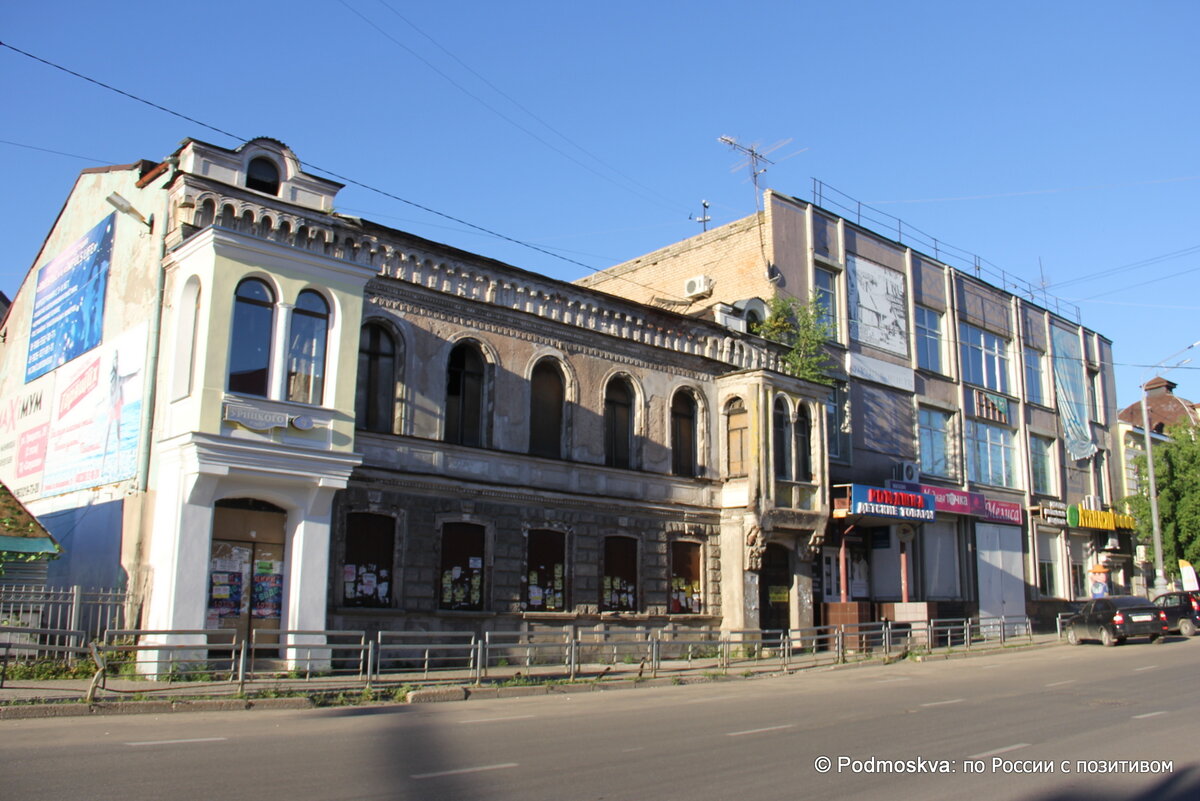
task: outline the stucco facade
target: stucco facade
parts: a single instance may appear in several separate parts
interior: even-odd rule
[[[605,626],[739,629],[812,624],[811,565],[830,516],[823,388],[782,374],[779,348],[730,325],[579,287],[332,211],[339,185],[304,173],[295,154],[278,140],[258,139],[231,150],[187,139],[169,159],[83,173],[4,320],[0,476],[36,515],[61,513],[80,547],[107,583],[127,585],[141,626],[168,630],[229,629],[246,638],[258,631],[339,629],[469,631]],[[783,470],[770,450],[787,447],[789,464]]]

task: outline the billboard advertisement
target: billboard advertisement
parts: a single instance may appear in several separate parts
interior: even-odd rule
[[[36,282],[25,377],[27,383],[96,348],[102,340],[105,297],[112,254],[115,211],[39,269]]]

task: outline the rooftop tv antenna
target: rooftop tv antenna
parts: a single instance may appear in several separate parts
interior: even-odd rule
[[[718,141],[745,155],[746,160],[735,165],[730,172],[734,172],[748,166],[750,170],[750,179],[753,183],[756,202],[756,210],[761,211],[761,195],[759,181],[759,176],[768,171],[762,164],[773,165],[778,163],[767,158],[768,155],[792,142],[792,137],[782,140],[762,150],[755,144],[745,146],[739,143],[735,138],[728,136],[719,136]],[[784,158],[790,158],[808,149],[807,147],[790,154]]]
[[[689,220],[701,223],[703,226],[703,231],[707,232],[707,223],[711,220],[711,216],[707,213],[710,205],[707,200],[702,200],[702,209],[701,216],[697,217],[693,215],[689,215]]]

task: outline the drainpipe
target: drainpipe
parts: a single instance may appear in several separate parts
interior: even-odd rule
[[[134,554],[139,570],[127,599],[126,625],[135,626],[141,625],[129,613],[137,610],[144,600],[146,519],[149,466],[154,434],[161,327],[165,289],[163,262],[165,255],[165,239],[170,218],[169,207],[170,202],[169,187],[175,177],[178,160],[175,156],[166,159],[169,166],[163,190],[163,201],[157,231],[152,230],[152,235],[157,237],[157,251],[154,265],[156,306],[149,319],[148,352],[145,368],[147,387],[144,392],[144,403],[140,422],[142,437],[139,447],[136,490],[139,496]]]

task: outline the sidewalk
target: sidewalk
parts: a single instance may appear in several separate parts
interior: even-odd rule
[[[486,679],[477,687],[469,671],[447,671],[430,680],[410,674],[387,674],[368,683],[355,676],[304,678],[257,678],[246,683],[244,695],[239,695],[236,681],[164,682],[111,677],[96,691],[94,704],[85,703],[91,682],[87,679],[38,680],[6,680],[0,691],[0,719],[191,711],[225,711],[262,708],[289,709],[313,708],[325,702],[334,705],[382,702],[417,703],[620,689],[693,683],[738,678],[758,678],[821,669],[841,669],[896,661],[906,656],[874,657],[838,664],[799,664],[785,671],[775,659],[764,659],[758,664],[743,663],[722,669],[709,664],[665,663],[656,677],[639,664],[587,665],[571,683],[559,671],[511,666],[489,668]],[[994,655],[1062,644],[1055,634],[1033,635],[1032,642],[1001,647],[944,649],[911,654],[915,662]]]

